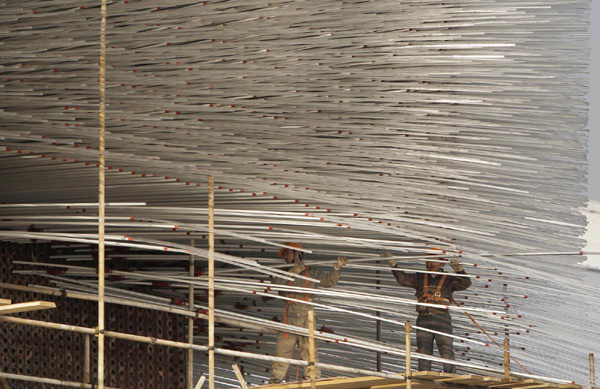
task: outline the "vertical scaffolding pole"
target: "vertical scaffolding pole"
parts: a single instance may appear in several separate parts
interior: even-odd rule
[[[508,339],[504,339],[504,370],[505,378],[506,380],[510,380],[510,370],[509,345],[509,341]]]
[[[209,389],[214,389],[215,381],[215,365],[214,348],[215,344],[214,337],[215,328],[214,323],[214,296],[215,298],[214,289],[214,181],[213,176],[209,176],[209,194],[208,198],[209,202],[208,218],[209,240],[209,249],[208,268],[209,274],[208,279],[209,289],[208,293],[209,317],[209,342],[208,346],[209,366]]]
[[[91,383],[91,378],[90,374],[91,368],[91,339],[90,335],[86,334],[85,337],[84,342],[85,340],[84,351],[85,355],[84,356],[84,378],[83,382],[87,384]]]
[[[381,334],[382,324],[381,320],[377,320],[376,325],[376,339],[379,343],[381,340]],[[376,354],[376,370],[381,373],[381,353],[379,350]],[[376,273],[377,278],[376,283],[378,285],[382,284],[379,278],[380,271],[378,269]],[[378,309],[376,312],[376,317],[381,317],[381,313]],[[380,291],[380,289],[379,285],[375,288]],[[380,262],[381,261],[376,261],[377,266]]]
[[[412,384],[411,355],[411,350],[410,352],[411,345],[411,341],[410,337],[412,328],[410,321],[407,321],[405,325],[405,337],[406,359],[406,389],[412,389]]]
[[[105,321],[104,298],[105,256],[105,147],[105,77],[106,55],[106,28],[107,6],[106,0],[101,0],[100,43],[99,82],[99,192],[98,243],[98,389],[104,389],[104,325]]]
[[[309,340],[309,371],[310,377],[311,389],[316,389],[316,367],[315,363],[316,359],[316,350],[314,332],[315,328],[314,311],[309,309],[308,314]]]
[[[589,358],[590,378],[590,386],[593,387],[595,386],[595,366],[594,355],[595,354],[591,353],[589,354]]]
[[[187,370],[188,376],[188,388],[192,389],[194,385],[193,376],[193,350],[189,348],[188,353],[188,366]],[[188,320],[188,340],[190,344],[194,344],[194,318],[190,317]],[[189,310],[194,312],[194,288],[193,284],[189,284]],[[194,255],[190,255],[189,267],[189,271],[190,277],[194,277],[195,273],[195,259]],[[195,247],[195,242],[192,238],[190,242],[191,247]]]

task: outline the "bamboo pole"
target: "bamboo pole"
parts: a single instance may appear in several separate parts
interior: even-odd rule
[[[194,384],[193,377],[193,350],[189,349],[188,352],[187,379],[189,389],[193,389],[192,388]],[[190,344],[194,344],[194,318],[189,316],[188,321],[188,340]],[[192,313],[194,310],[194,284],[190,282],[189,289],[189,309]],[[189,271],[190,277],[194,277],[195,271],[195,258],[192,253],[189,260]],[[193,248],[195,244],[194,239],[190,239],[190,244]]]
[[[509,348],[509,341],[508,339],[504,339],[504,376],[506,380],[510,380],[510,367]]]
[[[502,348],[498,342],[490,336],[488,332],[484,329],[479,324],[469,313],[465,312],[463,312],[490,340],[500,348]],[[531,375],[531,373],[517,360],[513,356],[509,354],[509,357],[523,369],[527,374]],[[453,298],[450,300],[455,303],[458,307],[462,306]]]
[[[310,309],[308,313],[309,345],[309,370],[311,386],[311,389],[316,389],[316,369],[315,365],[316,357],[316,349],[314,333],[315,329],[314,311]]]
[[[206,377],[205,376],[201,376],[196,385],[194,388],[195,389],[201,389],[206,379]]]
[[[209,389],[214,389],[215,381],[215,359],[214,355],[215,339],[215,328],[214,323],[215,319],[214,304],[214,236],[214,180],[213,176],[209,176],[209,194],[208,203],[209,211],[208,218],[209,240],[209,256],[208,261],[209,273],[208,278],[209,328],[208,348],[209,364]]]
[[[405,328],[405,337],[406,359],[406,389],[412,389],[412,382],[411,376],[412,378],[411,365],[411,350],[410,352],[411,344],[411,339],[410,339],[412,327],[410,321],[406,321]]]
[[[115,73],[124,78],[120,80],[126,87],[118,88],[118,82],[113,89],[114,107],[118,102],[123,104],[120,115],[126,121],[115,128],[121,140],[110,146],[113,157],[106,158],[109,162],[121,153],[119,161],[124,168],[144,168],[144,173],[156,171],[160,176],[164,171],[172,169],[168,174],[190,181],[204,180],[205,172],[212,168],[213,174],[220,174],[225,190],[220,191],[219,201],[226,201],[227,197],[231,193],[230,205],[242,198],[241,207],[251,203],[251,195],[238,193],[238,189],[255,190],[259,193],[256,197],[255,211],[262,207],[275,210],[292,210],[310,202],[310,211],[317,215],[313,223],[304,227],[317,233],[332,227],[319,222],[319,216],[325,216],[325,223],[334,217],[342,223],[352,224],[352,230],[337,230],[336,234],[349,239],[359,239],[365,245],[400,247],[414,242],[415,247],[432,240],[434,236],[439,236],[445,246],[452,244],[450,237],[457,237],[457,242],[465,242],[465,251],[481,247],[491,251],[502,251],[503,247],[511,247],[512,240],[516,251],[536,251],[536,242],[543,242],[543,239],[533,239],[537,234],[548,233],[548,236],[564,236],[564,244],[557,242],[556,247],[570,247],[567,243],[572,235],[560,234],[568,229],[577,228],[566,225],[572,223],[575,227],[581,223],[577,212],[560,209],[553,201],[536,201],[535,196],[543,193],[550,176],[580,177],[576,174],[568,174],[574,168],[573,164],[554,168],[548,176],[531,178],[531,171],[541,171],[539,168],[543,162],[524,152],[545,143],[542,140],[535,141],[539,126],[532,126],[528,120],[510,121],[520,115],[513,115],[520,105],[527,109],[527,103],[533,100],[527,98],[529,93],[537,96],[544,88],[535,88],[535,86],[546,82],[543,78],[520,77],[528,72],[507,73],[505,65],[509,65],[509,57],[504,57],[507,49],[502,47],[497,53],[493,47],[472,46],[468,36],[458,32],[452,42],[445,42],[440,38],[438,42],[423,42],[421,34],[410,34],[405,38],[412,43],[398,48],[397,45],[385,46],[385,53],[398,54],[395,66],[410,58],[429,58],[436,64],[426,68],[405,87],[413,88],[417,81],[426,81],[417,88],[417,93],[405,93],[403,91],[388,87],[384,69],[380,65],[368,65],[368,60],[347,63],[346,56],[357,54],[353,45],[352,48],[344,48],[344,55],[338,55],[339,46],[334,44],[340,37],[343,47],[346,39],[349,46],[352,34],[345,34],[345,13],[356,15],[356,9],[351,9],[362,5],[352,3],[347,10],[345,6],[338,12],[337,7],[332,15],[334,20],[329,26],[337,31],[326,31],[336,36],[333,41],[324,36],[324,39],[302,36],[302,45],[315,46],[315,50],[328,54],[324,66],[318,69],[337,69],[341,64],[361,69],[362,72],[353,72],[352,83],[357,84],[364,81],[367,89],[358,96],[345,90],[345,81],[336,78],[310,77],[312,85],[323,89],[313,89],[314,93],[306,93],[309,88],[299,88],[298,99],[289,97],[289,87],[284,84],[274,88],[268,81],[272,77],[283,77],[289,69],[264,71],[269,65],[281,63],[283,57],[271,56],[264,63],[264,69],[258,60],[258,67],[249,66],[249,79],[258,80],[258,85],[270,87],[258,88],[257,94],[273,96],[269,100],[278,106],[277,112],[302,112],[287,120],[286,135],[291,137],[292,143],[300,143],[299,149],[307,151],[301,154],[287,148],[264,148],[264,153],[255,153],[253,146],[264,145],[264,139],[278,139],[275,135],[282,133],[280,124],[284,121],[263,119],[271,108],[248,100],[248,110],[257,109],[257,116],[251,115],[238,107],[234,110],[202,108],[197,115],[205,117],[202,126],[206,131],[188,131],[198,126],[196,116],[197,110],[188,108],[196,106],[198,95],[184,92],[181,98],[164,98],[165,95],[174,96],[176,90],[181,89],[182,81],[190,81],[188,85],[197,85],[201,93],[210,93],[207,85],[202,80],[207,72],[183,73],[183,66],[165,66],[165,61],[177,55],[187,37],[195,35],[189,33],[188,27],[204,32],[206,28],[208,35],[223,29],[219,22],[213,27],[180,17],[195,7],[163,7],[161,13],[142,5],[129,5],[122,10],[120,5],[117,8],[124,16],[131,12],[142,18],[139,23],[125,23],[122,29],[122,37],[130,37],[144,30],[144,39],[122,39],[123,44],[115,46],[115,51],[124,50],[127,56],[121,56],[121,63],[115,62]],[[32,109],[26,115],[18,115],[22,120],[28,114],[39,124],[33,126],[32,135],[46,135],[46,138],[55,137],[66,142],[59,142],[52,150],[58,154],[56,162],[45,162],[36,151],[48,148],[51,139],[31,141],[34,156],[22,158],[22,166],[14,171],[5,168],[10,177],[18,181],[18,175],[36,164],[55,172],[73,172],[64,175],[65,180],[51,180],[49,189],[43,192],[48,196],[45,201],[64,201],[65,197],[78,199],[77,193],[85,193],[87,180],[80,187],[71,184],[88,175],[96,175],[96,170],[83,168],[70,159],[82,155],[82,147],[72,148],[71,138],[82,138],[84,144],[89,140],[84,131],[56,125],[54,128],[46,125],[50,119],[55,120],[54,110],[62,109],[62,103],[50,104],[51,111],[54,112],[49,118],[45,109]],[[151,199],[157,199],[158,203],[170,203],[184,206],[195,202],[197,194],[172,178],[164,181],[157,178],[143,178],[137,173],[134,175],[117,174],[115,168],[115,180],[120,181],[119,198],[130,195],[132,188],[143,182],[150,187],[147,193]],[[486,82],[482,90],[477,75],[469,81],[470,87],[461,84],[458,93],[461,96],[455,96],[452,75],[438,73],[434,66],[472,66],[474,73],[485,74],[485,80],[491,76],[502,79],[515,76],[516,83],[525,80],[534,80],[534,89],[520,88],[518,91],[501,88],[502,96],[493,93],[491,100],[481,91],[488,91]],[[214,71],[214,78],[223,81],[223,94],[215,97],[215,108],[239,98],[245,99],[246,89],[236,87],[236,78],[231,76],[231,70],[237,75],[239,70],[238,59],[248,55],[236,51]],[[239,42],[235,39],[261,40],[265,46],[284,44],[283,40],[269,40],[271,31],[266,31],[264,23],[245,22],[254,20],[255,13],[263,12],[259,9],[255,11],[244,11],[246,14],[240,13],[239,24],[249,28],[225,28],[222,39],[229,42]],[[46,10],[55,12],[56,17],[46,18],[27,16],[23,19],[35,21],[29,32],[39,33],[35,30],[48,27],[48,38],[65,31],[59,22],[58,26],[55,22],[59,16],[73,26],[78,25],[80,18],[85,20],[89,7],[83,12],[75,11],[71,7],[55,7],[49,4]],[[399,109],[402,114],[416,115],[409,123],[418,123],[410,128],[393,128],[391,135],[404,134],[411,137],[402,142],[402,157],[398,153],[377,153],[377,159],[369,149],[395,147],[397,136],[382,137],[381,132],[390,132],[387,128],[383,131],[386,121],[379,118]],[[11,98],[11,101],[19,102],[16,105],[38,107],[34,95],[47,95],[43,89],[49,84],[39,82],[39,74],[33,73],[31,78],[23,71],[25,80],[22,85],[30,88],[19,91],[16,95],[28,98],[23,100],[20,97]],[[188,20],[191,23],[182,27],[182,31],[187,32],[177,39],[182,38],[180,42],[165,47],[164,34],[160,34],[163,27],[147,27],[153,21],[167,17],[173,20]],[[321,131],[329,131],[330,127],[324,130],[310,130],[315,124],[339,116],[346,120],[357,138],[341,135],[342,138],[321,136]],[[466,109],[467,111],[474,107],[481,111],[469,118],[473,120],[468,123],[469,131],[456,131],[456,123],[445,119],[455,119],[454,115],[445,113],[453,99],[453,109]],[[314,105],[321,105],[325,100],[320,91],[334,88],[345,95],[344,97],[332,96],[332,102],[338,98],[344,98],[344,104],[325,104],[322,115],[312,115]],[[493,15],[503,21],[512,22],[515,17],[520,20],[520,10],[506,10],[500,6],[492,6],[482,14]],[[435,49],[425,43],[453,45],[448,54],[461,43],[466,43],[459,49],[473,55],[446,56],[441,51],[439,56],[430,56]],[[86,72],[61,73],[47,79],[61,90],[65,81],[63,75],[68,74],[76,78],[71,78],[75,85],[81,85]],[[205,55],[194,51],[183,63],[209,63],[219,51],[204,50]],[[445,20],[452,24],[461,18],[460,10],[455,11],[435,3],[433,11],[439,10],[444,14]],[[372,56],[368,59],[379,60],[380,45],[363,45],[366,50],[360,47],[358,58]],[[86,123],[82,110],[79,115],[71,108],[57,117],[64,117],[67,123]],[[88,101],[85,94],[58,93],[55,96],[71,106],[74,101]],[[362,96],[377,96],[381,88],[374,85],[386,86],[382,101],[374,111],[371,100],[363,101]],[[235,155],[206,156],[232,142],[232,148],[236,150]],[[302,11],[298,18],[310,25],[314,22],[314,9]],[[516,33],[536,37],[539,32],[543,40],[548,34],[547,28],[541,32],[535,29],[518,30]],[[154,97],[152,104],[128,104],[132,97]],[[262,159],[266,161],[280,160],[282,163],[278,167],[260,167],[254,164]],[[231,10],[217,7],[212,1],[204,9],[209,13],[225,12],[227,15]],[[536,317],[537,312],[519,321],[530,320],[553,324],[544,313],[544,317]],[[38,58],[50,61],[58,58],[60,64],[63,63],[60,55],[55,56],[56,51],[47,51],[48,57],[39,53]],[[26,7],[21,11],[11,7],[5,14],[20,17],[32,10]],[[65,49],[72,52],[82,51],[77,42],[90,42],[89,39],[77,39]],[[374,217],[374,232],[359,230],[356,227],[365,228],[367,217]],[[385,24],[385,18],[398,17],[398,14],[378,13],[383,19],[373,18],[368,21]],[[232,128],[225,130],[218,123],[222,123],[219,118],[227,116],[232,119]],[[369,109],[362,112],[363,115],[355,115],[351,118],[344,114],[359,106]],[[499,180],[498,171],[514,173],[515,180]],[[172,112],[168,116],[165,111],[146,115],[146,107],[158,107]],[[374,26],[373,31],[378,31],[371,37],[377,42],[381,34],[394,34],[394,30],[386,30],[385,33]],[[130,88],[145,76],[159,78],[151,82],[140,82],[136,90]],[[147,49],[157,50],[156,61],[142,62],[149,57]],[[380,235],[391,241],[388,243],[367,241],[375,235]],[[508,128],[497,124],[497,117],[510,117]],[[526,20],[518,25],[531,26],[528,21],[537,17],[534,12],[525,14]],[[362,144],[369,145],[361,149],[344,147],[361,139]],[[315,204],[323,208],[331,205],[331,217],[315,209]],[[393,174],[393,169],[389,167],[399,163],[406,174]],[[552,336],[551,327],[542,325],[540,332],[549,338]],[[28,26],[20,33],[26,45],[28,39],[36,36],[26,33]],[[472,139],[481,139],[481,127],[487,129],[485,142],[473,141]],[[377,196],[371,196],[373,201],[364,201],[368,192],[376,188]],[[516,134],[524,139],[517,145],[508,142]],[[149,127],[147,132],[123,131],[126,128],[142,129],[142,125]],[[327,166],[323,155],[334,154],[336,158]],[[34,198],[34,192],[23,192],[24,202]],[[374,79],[369,81],[365,72],[372,73],[373,67],[382,72],[371,76]],[[333,146],[340,147],[340,153],[319,153],[324,150],[331,150]],[[7,193],[18,194],[17,187],[5,185]],[[551,33],[564,30],[566,23],[552,23],[558,26]],[[4,155],[2,159],[18,159],[14,151]],[[341,241],[322,242],[337,248],[342,246]],[[423,112],[431,112],[432,117],[444,120],[431,122]],[[465,138],[464,149],[451,146]],[[545,351],[530,350],[531,356],[544,355]],[[57,188],[73,188],[75,193],[67,194]],[[207,145],[206,133],[219,132],[219,136],[211,136]],[[290,103],[300,104],[300,109],[287,109]],[[573,197],[570,207],[564,207],[574,211],[577,202]],[[148,88],[152,85],[158,89],[156,95],[151,94]],[[492,112],[485,107],[498,104],[498,109]],[[513,38],[497,43],[516,44]],[[558,209],[559,218],[549,217],[553,211]],[[298,65],[314,64],[305,58]],[[486,54],[503,54],[492,60]],[[271,201],[271,195],[279,195],[280,201]],[[49,172],[36,169],[38,177]],[[380,5],[365,3],[378,9],[372,13],[376,15]],[[7,144],[12,146],[15,143],[11,135]],[[68,163],[62,164],[60,158],[65,157],[69,159]],[[259,189],[269,192],[267,197],[258,192]],[[292,202],[295,197],[300,204],[294,207]],[[488,350],[473,354],[488,355]],[[288,170],[290,167],[298,168],[297,173]],[[426,15],[417,15],[423,21],[428,17]],[[513,49],[520,50],[523,45],[517,44]],[[272,53],[278,53],[276,47],[270,47]],[[419,96],[440,96],[422,99]],[[277,224],[272,233],[279,233]],[[24,141],[29,135],[19,135]],[[439,30],[441,37],[446,31],[443,29]],[[372,172],[382,171],[379,177]],[[497,231],[505,230],[506,234],[498,234]],[[559,60],[551,55],[548,60]],[[375,123],[374,131],[368,125]],[[351,217],[355,211],[360,217]],[[398,234],[391,231],[394,228],[400,231]],[[285,230],[281,234],[293,235]],[[403,106],[396,108],[402,99]],[[433,85],[428,85],[428,80],[433,80]],[[373,187],[363,183],[373,182]],[[513,264],[522,263],[518,258]],[[290,55],[280,51],[278,55]],[[267,226],[263,224],[253,224],[253,226]],[[326,42],[322,45],[314,40]],[[13,50],[15,53],[29,52]],[[446,85],[442,89],[435,85]],[[575,33],[568,36],[580,37]],[[450,87],[443,83],[448,80]],[[73,63],[68,63],[67,71]],[[516,270],[516,265],[508,264]],[[564,194],[561,188],[558,195]],[[538,338],[545,341],[544,335]],[[243,30],[242,36],[236,35]],[[395,240],[407,241],[394,243]],[[463,59],[454,59],[449,57],[458,57]],[[226,192],[232,188],[235,192]],[[113,195],[114,189],[109,189]],[[540,363],[550,363],[546,360]],[[177,111],[178,116],[172,114]]]
[[[180,348],[185,349],[191,349],[204,352],[208,351],[208,347],[204,346],[137,335],[128,334],[112,331],[105,331],[105,336],[120,339],[163,346]],[[90,328],[57,323],[39,321],[8,316],[0,316],[0,322],[13,323],[76,332],[91,335],[96,333],[95,328]],[[308,361],[277,357],[225,349],[219,348],[214,348],[215,354],[273,362],[284,362],[301,366],[308,366]],[[403,380],[403,376],[396,374],[391,374],[376,372],[368,370],[322,363],[317,363],[316,366],[323,369],[347,373],[364,375],[369,376],[371,375],[379,377]]]
[[[98,224],[98,389],[104,389],[104,336],[105,314],[104,305],[105,247],[104,243],[105,225],[104,227],[105,217],[105,83],[106,49],[106,32],[107,0],[101,0],[100,43],[99,86],[99,207],[98,211],[99,217]]]
[[[177,314],[185,316],[192,316],[206,320],[208,320],[208,316],[197,312],[193,313],[185,309],[146,303],[119,298],[108,297],[106,301],[112,303],[146,309],[150,309]],[[95,301],[98,297],[95,295],[70,291],[53,290],[47,288],[26,286],[0,283],[0,288],[53,295]],[[231,317],[226,317],[219,315],[215,315],[215,320],[232,326],[246,328],[258,331],[262,333],[278,333],[279,331],[267,326],[273,323],[266,321],[264,327],[262,321],[253,324],[234,318],[238,316],[242,317],[245,315],[234,315]],[[377,347],[392,355],[404,355],[406,354],[392,348],[385,348],[383,344],[378,344]],[[323,334],[319,337],[324,340],[345,342],[345,337],[333,335],[324,336]],[[375,349],[370,344],[368,345],[362,342],[351,341],[346,344],[371,350]],[[484,368],[480,366],[462,364],[462,366],[501,374],[502,370],[493,370]],[[285,326],[283,327],[277,327],[281,330],[290,331],[298,330],[292,326]],[[295,359],[286,360],[270,359],[265,359],[270,362],[275,361],[284,361],[294,364]],[[523,377],[546,379],[550,379],[546,377],[523,375]],[[308,336],[308,330],[304,333],[297,331],[296,334],[303,336]],[[249,354],[248,358],[257,359],[262,359],[251,356],[255,354]],[[353,372],[357,374],[362,374],[355,371],[348,371],[344,370],[344,372]],[[207,347],[203,349],[195,349],[201,351],[207,351]],[[368,374],[377,375],[374,371]],[[455,363],[455,361],[445,361],[449,363]],[[422,358],[428,358],[428,356],[423,355]],[[323,367],[323,363],[317,366]],[[384,378],[388,376],[383,373]],[[218,353],[223,354],[222,350]]]
[[[146,309],[150,309],[177,314],[200,319],[208,320],[208,316],[197,312],[191,312],[187,310],[173,307],[130,300],[119,298],[108,297],[104,300],[110,303]],[[71,298],[93,301],[97,301],[98,297],[92,294],[69,291],[61,290],[55,290],[39,287],[0,283],[0,288],[52,295],[55,296],[65,296]],[[232,326],[245,328],[268,333],[278,333],[278,330],[255,324],[248,323],[241,320],[219,316],[215,316],[215,320]]]
[[[0,378],[7,379],[24,381],[41,383],[45,384],[61,386],[66,387],[85,388],[89,388],[91,389],[95,387],[93,384],[89,384],[70,381],[48,378],[40,377],[18,374],[4,373],[0,373]],[[106,387],[104,389],[116,389],[118,388]]]
[[[595,364],[594,355],[595,354],[591,353],[589,355],[589,359],[590,379],[590,386],[593,387],[595,386]]]
[[[6,382],[6,378],[2,377],[0,377],[0,383],[2,387],[2,389],[10,389],[10,385],[9,387],[7,380]]]
[[[239,382],[242,389],[248,389],[248,387],[242,373],[241,372],[237,364],[233,364],[232,367],[237,378]]]
[[[308,331],[302,333],[292,326],[269,327],[274,324],[270,321],[259,321],[253,324],[234,318],[239,316],[242,317],[245,315],[234,315],[231,317],[225,317],[221,315],[215,315],[215,321],[221,322],[236,327],[246,328],[258,331],[262,333],[277,333],[281,330],[290,331],[302,336],[308,336]],[[152,309],[160,311],[208,320],[208,316],[197,312],[191,312],[186,309],[176,308],[174,307],[135,301],[122,298],[107,297],[106,302],[146,309]],[[17,285],[0,283],[0,288],[30,292],[47,294],[55,296],[65,296],[69,298],[74,298],[97,301],[97,295],[61,290],[53,290],[48,288]],[[331,335],[327,336],[321,335],[320,338],[331,341],[341,341],[346,337]],[[347,342],[358,347],[373,349],[361,342]],[[392,348],[386,348],[385,352],[396,355],[397,351]],[[383,348],[381,344],[376,347]],[[257,317],[251,320],[256,321]]]
[[[90,383],[91,379],[90,370],[91,372],[91,337],[88,333],[88,335],[85,335],[84,354],[85,352],[84,359],[84,383]]]
[[[381,340],[382,321],[378,319],[376,322],[376,339],[379,343]],[[382,359],[381,352],[377,350],[376,357],[376,369],[379,373],[381,370],[381,363]],[[376,284],[377,285],[376,290],[380,290],[381,289],[379,285],[381,284],[381,280],[379,278],[380,271],[378,269],[376,272],[377,277]],[[377,318],[381,317],[381,313],[378,309],[376,313]],[[381,261],[376,261],[376,264],[379,265]]]

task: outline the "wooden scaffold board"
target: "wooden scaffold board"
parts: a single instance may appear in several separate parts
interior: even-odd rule
[[[41,301],[28,302],[24,303],[11,304],[10,305],[10,300],[2,300],[5,301],[9,301],[9,304],[0,303],[0,315],[3,315],[30,311],[48,309],[56,307],[55,303],[51,302]]]
[[[467,386],[471,388],[518,388],[522,389],[547,388],[582,389],[582,386],[573,384],[560,384],[541,380],[512,378],[507,381],[500,377],[473,375],[460,375],[445,373],[423,371],[412,373],[411,387],[424,389],[437,388],[463,388]],[[316,380],[316,388],[322,389],[399,389],[408,387],[403,376],[399,375],[399,380],[387,378],[374,377],[342,378],[333,378]],[[272,389],[302,389],[310,387],[310,381],[303,382],[266,385],[259,388]]]

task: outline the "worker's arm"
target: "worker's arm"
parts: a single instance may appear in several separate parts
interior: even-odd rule
[[[322,271],[314,267],[310,267],[310,277],[320,280],[319,287],[331,287],[335,286],[338,282],[341,274],[339,269],[334,268],[328,272]]]
[[[318,275],[313,278],[318,278],[320,282],[319,286],[324,287],[331,287],[335,286],[338,282],[340,277],[340,270],[333,269],[329,272],[324,272],[317,269],[314,269],[318,271]]]
[[[347,259],[344,257],[338,257],[336,261],[333,265],[333,269],[329,272],[324,272],[317,269],[313,278],[319,279],[320,283],[319,285],[323,287],[331,287],[335,286],[338,282],[340,277],[340,269],[348,263]]]
[[[291,274],[299,274],[303,272],[304,272],[305,268],[304,262],[302,260],[298,260],[288,270]],[[281,285],[285,285],[289,283],[291,281],[282,278],[276,277],[272,280],[272,283]]]
[[[395,277],[398,283],[404,286],[410,287],[417,288],[416,279],[416,274],[408,274],[403,271],[393,270],[392,273]],[[387,258],[388,264],[393,268],[397,268],[397,262],[392,258],[392,254],[390,252],[386,252],[381,254],[381,258]]]
[[[453,282],[454,288],[453,286],[454,291],[460,291],[465,290],[471,286],[472,284],[471,278],[467,277],[452,277],[454,278]],[[458,274],[468,274],[463,270],[459,270],[461,271],[455,272]]]
[[[468,288],[472,285],[472,280],[468,277],[454,277],[453,284],[453,289],[456,291],[460,291],[464,290]],[[467,274],[464,269],[461,263],[460,265],[460,260],[456,259],[452,259],[449,264],[457,274]]]
[[[394,270],[392,272],[395,277],[397,281],[400,285],[410,287],[417,288],[416,281],[416,273],[405,273],[404,271]],[[393,264],[395,265],[391,267],[393,268],[397,268],[397,264]]]

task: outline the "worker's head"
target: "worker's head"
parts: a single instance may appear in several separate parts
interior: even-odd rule
[[[278,255],[286,260],[286,263],[291,264],[298,261],[302,260],[303,256],[303,252],[286,247],[284,247],[279,251]],[[294,247],[302,249],[301,244],[294,242],[288,242],[284,244],[290,247]]]
[[[444,264],[444,262],[438,262],[441,261],[447,261],[447,259],[445,258],[435,258],[435,260],[430,261],[426,261],[426,267],[428,271],[436,272],[440,272],[443,268]],[[432,247],[431,250],[435,250],[436,252],[432,253],[428,253],[425,255],[439,255],[443,253],[443,250],[440,249],[436,247]]]
[[[428,271],[436,272],[440,272],[444,265],[445,264],[441,262],[427,261],[426,262],[426,266]]]

